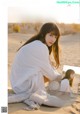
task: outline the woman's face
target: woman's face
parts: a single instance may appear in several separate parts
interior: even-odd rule
[[[74,79],[74,75],[76,74],[72,73],[70,76],[71,79]]]
[[[47,33],[45,37],[45,40],[46,44],[48,47],[52,46],[55,42],[57,38],[56,37],[53,33]]]

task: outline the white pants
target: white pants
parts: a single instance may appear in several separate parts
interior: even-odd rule
[[[62,106],[64,105],[64,101],[59,98],[55,96],[50,95],[46,92],[45,88],[44,81],[42,74],[38,74],[38,76],[33,76],[33,78],[26,82],[29,82],[25,84],[28,85],[28,90],[24,92],[20,91],[22,92],[19,91],[20,89],[16,92],[17,93],[8,97],[8,103],[20,102],[24,101],[23,102],[29,105],[31,105],[33,101],[33,104],[37,103],[41,105],[42,104],[49,106],[63,107]],[[30,87],[29,85],[30,83]]]

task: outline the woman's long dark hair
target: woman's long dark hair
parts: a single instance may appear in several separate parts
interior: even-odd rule
[[[70,78],[70,75],[75,73],[74,70],[70,69],[68,70],[67,70],[63,79],[61,80],[66,79],[70,80],[69,81],[70,86],[72,86],[73,81],[74,80]]]
[[[60,63],[59,58],[59,46],[58,42],[60,35],[60,34],[59,30],[56,24],[52,23],[45,23],[41,28],[38,34],[34,36],[31,38],[21,46],[18,50],[22,47],[31,42],[37,40],[39,40],[43,43],[45,43],[45,37],[47,33],[51,33],[52,32],[56,37],[56,41],[55,42],[52,46],[48,47],[49,51],[49,53],[50,55],[53,51],[53,55],[56,62],[56,66],[58,67]]]

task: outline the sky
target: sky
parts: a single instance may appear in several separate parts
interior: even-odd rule
[[[16,2],[13,3],[15,4],[8,4],[8,21],[9,23],[14,22],[30,22],[45,21],[55,21],[63,23],[80,23],[80,4],[60,4],[56,2],[58,1],[62,1],[60,0],[25,0],[27,1],[23,0],[22,1],[20,0],[20,2],[16,1]],[[70,1],[72,0],[68,0],[66,1]]]

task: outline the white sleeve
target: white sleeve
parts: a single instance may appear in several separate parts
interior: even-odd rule
[[[48,79],[53,80],[55,80],[58,76],[62,76],[57,72],[57,70],[51,66],[49,58],[49,52],[47,47],[45,45],[42,49],[42,51],[41,49],[38,56],[39,56],[40,65],[43,75],[45,75]]]
[[[66,92],[70,92],[70,88],[69,81],[66,79],[65,79],[61,81],[60,91]]]

